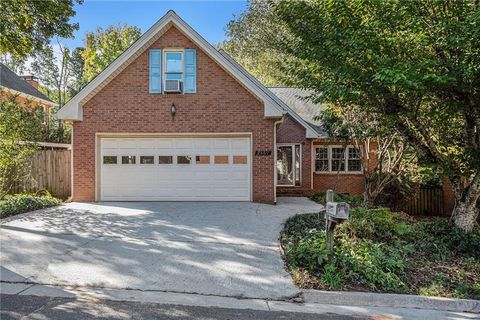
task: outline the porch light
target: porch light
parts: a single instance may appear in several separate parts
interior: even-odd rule
[[[171,111],[172,119],[174,119],[176,114],[176,107],[174,103],[172,103],[171,106]]]

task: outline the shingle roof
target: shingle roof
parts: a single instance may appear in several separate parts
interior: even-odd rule
[[[272,92],[286,104],[303,119],[311,125],[320,135],[325,136],[327,135],[324,129],[323,129],[320,121],[315,119],[324,109],[321,104],[314,104],[311,100],[307,98],[313,94],[313,92],[308,90],[298,88],[288,87],[269,87],[268,89]]]
[[[17,91],[24,94],[54,103],[52,101],[38,90],[17,75],[7,67],[4,64],[0,63],[0,85],[9,89]]]

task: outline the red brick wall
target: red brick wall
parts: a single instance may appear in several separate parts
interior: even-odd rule
[[[451,215],[455,206],[455,197],[453,191],[452,186],[447,176],[442,179],[443,204],[444,208],[443,209],[443,215]]]
[[[314,170],[312,164],[314,147],[320,145],[338,145],[340,142],[329,142],[326,140],[317,140],[313,141],[305,138],[305,128],[299,124],[289,116],[286,116],[285,121],[277,127],[277,143],[302,143],[302,183],[301,187],[277,187],[277,195],[293,195],[298,196],[303,195],[307,196],[319,191],[323,191],[334,188],[337,193],[345,193],[357,195],[362,195],[364,192],[364,178],[363,174],[353,173],[342,173],[338,175],[335,173],[314,173],[312,178],[312,170]],[[376,162],[376,157],[375,153],[376,147],[376,143],[371,143],[370,164],[370,172],[374,169]],[[313,188],[311,186],[313,178]]]
[[[338,173],[340,174],[332,173],[314,173],[313,176],[314,191],[324,191],[331,189],[338,193],[343,193],[355,195],[363,195],[365,188],[365,184],[364,175],[361,173]],[[376,148],[376,144],[372,142],[370,156],[371,158],[369,168],[370,172],[374,169],[376,162],[376,157],[375,152]],[[314,147],[320,145],[328,145],[339,144],[338,142],[334,143],[320,140],[321,141],[314,141]]]
[[[95,199],[95,132],[120,133],[201,133],[252,132],[253,151],[260,149],[273,150],[273,120],[264,119],[264,108],[262,103],[252,95],[179,31],[173,27],[152,44],[151,48],[161,48],[176,47],[197,49],[197,94],[149,94],[148,59],[148,49],[144,52],[105,87],[84,105],[83,114],[83,121],[74,123],[73,139],[74,143],[74,201],[91,201]],[[257,202],[273,203],[273,155],[265,157],[253,157],[253,200]],[[173,121],[169,110],[173,101],[178,109]]]
[[[306,133],[306,129],[292,118],[287,115],[284,120],[284,122],[278,125],[277,130],[277,143],[297,143],[301,144],[302,157],[301,166],[301,171],[302,175],[301,180],[301,189],[311,189],[311,161],[312,157],[311,152],[311,141],[305,138]],[[279,195],[283,192],[279,189],[290,189],[283,187],[278,187],[277,190],[280,190]]]

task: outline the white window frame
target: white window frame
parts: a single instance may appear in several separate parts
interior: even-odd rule
[[[334,174],[338,173],[343,174],[363,174],[363,163],[362,161],[363,149],[360,145],[359,147],[352,145],[346,145],[348,146],[340,145],[315,145],[314,148],[313,157],[314,173],[319,174]],[[345,169],[341,171],[332,171],[332,148],[345,148]],[[320,148],[327,148],[328,158],[328,171],[317,171],[316,165],[316,161],[317,149]],[[348,149],[353,148],[360,150],[360,170],[356,171],[349,171],[348,168],[349,154]]]
[[[162,50],[162,78],[163,84],[162,88],[165,88],[165,84],[167,79],[166,74],[167,76],[167,61],[166,59],[167,53],[179,53],[181,54],[182,64],[181,79],[180,80],[182,84],[184,83],[185,71],[185,56],[184,49],[182,48],[167,48]]]

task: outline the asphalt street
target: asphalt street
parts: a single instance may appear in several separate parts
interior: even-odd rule
[[[4,320],[31,319],[40,319],[44,320],[51,319],[69,320],[100,319],[166,319],[170,320],[189,319],[217,320],[283,319],[310,320],[345,320],[370,319],[366,317],[331,314],[320,314],[289,312],[265,311],[242,309],[231,309],[225,308],[170,305],[153,303],[127,302],[88,299],[84,300],[72,298],[54,298],[35,296],[9,295],[0,295],[0,319]]]

